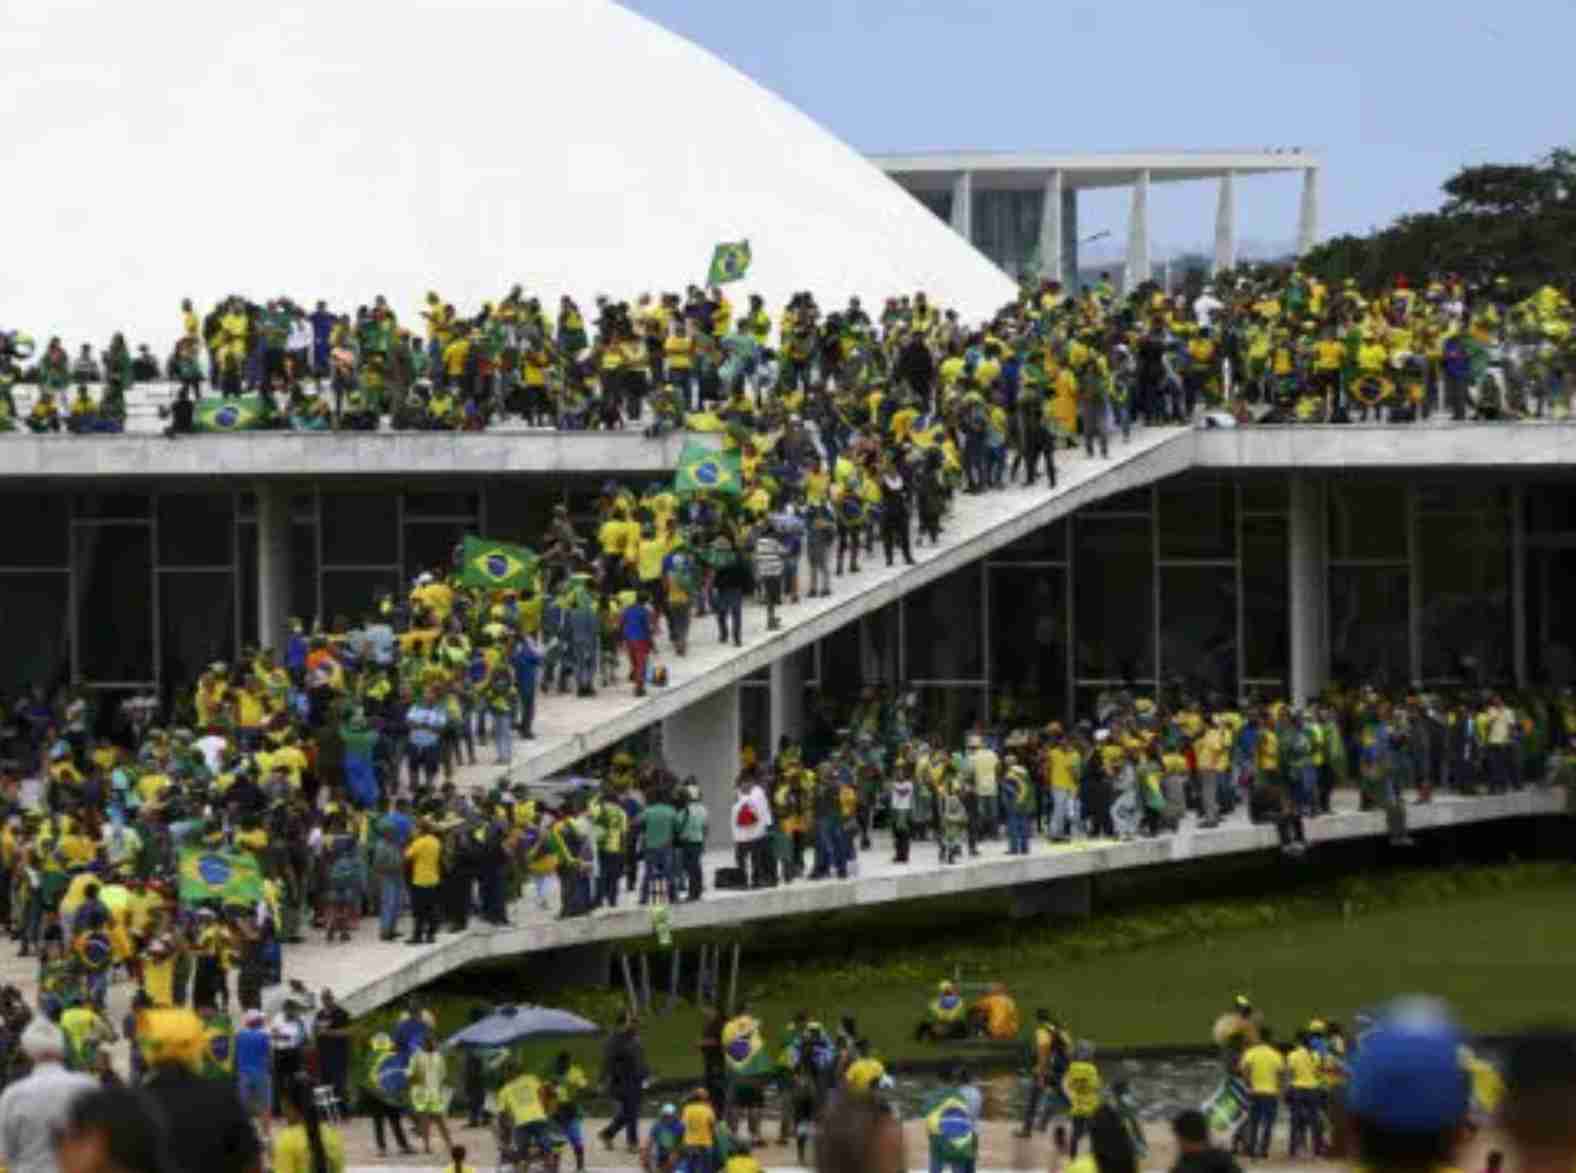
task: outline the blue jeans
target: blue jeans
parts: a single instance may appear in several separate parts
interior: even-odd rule
[[[397,921],[401,911],[403,892],[403,882],[397,875],[382,878],[379,884],[379,921],[381,934],[387,938],[395,935],[397,928]]]
[[[645,852],[645,867],[640,887],[639,903],[643,905],[648,904],[653,879],[659,877],[671,885],[673,854],[673,847],[647,848]]]
[[[743,593],[735,589],[720,589],[715,592],[714,602],[719,630],[719,640],[725,642],[730,638],[730,618],[731,620],[731,638],[737,643],[741,638]]]
[[[1250,1097],[1250,1113],[1247,1125],[1247,1145],[1250,1155],[1256,1155],[1262,1158],[1268,1155],[1273,1130],[1278,1112],[1279,1096],[1271,1094],[1265,1095],[1255,1094]]]
[[[1294,800],[1299,814],[1310,815],[1317,812],[1318,806],[1317,766],[1307,765],[1298,768],[1294,783]]]
[[[531,735],[534,721],[536,688],[536,680],[533,678],[517,677],[517,688],[519,695],[518,724],[523,735]]]
[[[1027,854],[1029,850],[1029,815],[1014,808],[1009,808],[1007,815],[1008,850],[1010,854]]]
[[[494,712],[493,737],[497,757],[500,764],[509,764],[512,758],[513,727],[510,718],[510,714]]]
[[[835,871],[839,878],[847,878],[848,846],[839,816],[821,816],[816,819],[816,858],[814,872],[816,876],[824,876],[830,871]]]

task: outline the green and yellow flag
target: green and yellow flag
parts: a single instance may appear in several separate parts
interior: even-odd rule
[[[243,852],[207,851],[194,848],[181,849],[179,857],[179,896],[182,904],[198,904],[216,900],[225,905],[253,905],[263,897],[263,880],[258,862],[252,854]]]
[[[199,400],[194,409],[193,422],[194,431],[206,433],[245,431],[260,428],[266,422],[264,406],[261,397],[253,395],[234,398],[208,398]]]
[[[708,285],[715,286],[739,280],[746,276],[751,260],[750,243],[746,240],[733,243],[720,243],[715,246],[708,274]]]
[[[687,445],[681,455],[674,479],[673,488],[676,493],[694,493],[708,491],[736,496],[743,495],[741,458],[738,451],[713,451],[692,443]]]
[[[529,548],[489,540],[478,537],[465,536],[462,546],[460,581],[462,585],[495,590],[522,590],[530,587],[538,558]]]

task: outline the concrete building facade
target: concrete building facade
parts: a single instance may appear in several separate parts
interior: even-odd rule
[[[1081,191],[1125,187],[1132,191],[1126,234],[1125,281],[1130,287],[1151,278],[1150,189],[1156,183],[1211,181],[1219,186],[1212,258],[1215,270],[1232,268],[1237,260],[1237,180],[1244,177],[1300,173],[1302,183],[1295,237],[1298,254],[1312,247],[1319,233],[1319,189],[1323,160],[1316,154],[1294,149],[1283,151],[1220,151],[1083,154],[956,152],[875,156],[872,161],[1012,277],[1033,273],[1075,287],[1079,270],[1080,227],[1077,198]]]

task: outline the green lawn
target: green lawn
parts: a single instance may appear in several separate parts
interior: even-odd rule
[[[1344,918],[1337,913],[1279,915],[1271,925],[1194,934],[1187,938],[1058,961],[1058,938],[1041,925],[1022,924],[1021,939],[1006,944],[997,931],[972,954],[969,977],[1003,980],[1018,1000],[1026,1024],[1038,1006],[1050,1007],[1078,1035],[1106,1047],[1206,1043],[1211,1023],[1237,992],[1246,992],[1283,1033],[1316,1016],[1349,1022],[1354,1012],[1394,995],[1419,992],[1445,997],[1474,1032],[1500,1032],[1535,1021],[1571,1017],[1571,975],[1576,972],[1576,879],[1564,872],[1550,882],[1416,905],[1383,907]],[[940,932],[932,942],[916,932],[906,947],[891,946],[882,965],[812,958],[797,964],[775,949],[753,969],[747,951],[741,983],[775,1043],[786,1020],[802,1006],[832,1026],[843,1012],[856,1015],[863,1032],[887,1059],[937,1058],[942,1049],[912,1042],[912,1031],[937,981],[949,974],[957,945]],[[644,1031],[650,1063],[659,1079],[697,1073],[700,1012],[686,1001],[673,1014],[648,1017]],[[447,1029],[476,998],[449,992],[431,997]],[[562,1000],[586,1011],[611,1017],[618,995],[597,993]],[[587,1061],[596,1058],[597,1042],[572,1047]],[[653,984],[665,981],[666,969],[653,958]],[[1186,916],[1185,906],[1164,915]]]

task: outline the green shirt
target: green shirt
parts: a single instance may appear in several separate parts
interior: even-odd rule
[[[682,844],[704,844],[706,837],[708,816],[706,808],[700,802],[691,802],[685,808],[679,819],[678,839]]]
[[[647,849],[664,849],[673,846],[677,816],[677,812],[672,806],[664,802],[658,802],[648,807],[639,817],[640,824],[645,833],[645,845]]]

